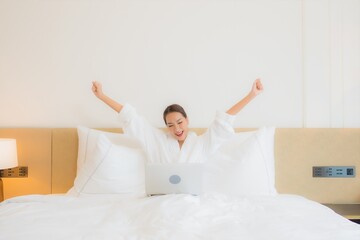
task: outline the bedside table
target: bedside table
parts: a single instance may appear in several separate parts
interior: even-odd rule
[[[322,204],[330,208],[336,212],[337,213],[350,220],[359,224],[360,224],[360,203],[358,204]]]

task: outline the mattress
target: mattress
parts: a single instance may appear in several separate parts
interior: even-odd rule
[[[265,239],[287,240],[292,239],[323,240],[360,240],[360,225],[352,222],[337,214],[325,206],[297,195],[278,194],[273,196],[260,196],[238,197],[220,194],[206,194],[199,196],[184,194],[173,194],[140,198],[112,196],[99,194],[91,196],[76,197],[65,195],[30,195],[12,198],[0,203],[0,240],[40,239],[135,239],[168,239],[252,239],[256,240]]]

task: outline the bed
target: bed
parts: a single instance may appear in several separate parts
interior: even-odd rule
[[[320,135],[310,130],[305,133],[300,129],[284,130],[266,127],[258,129],[240,131],[229,141],[222,146],[206,163],[203,193],[198,196],[183,194],[173,194],[147,197],[144,187],[144,163],[146,155],[137,141],[117,131],[99,130],[79,126],[77,129],[50,129],[50,178],[51,191],[47,194],[30,194],[9,197],[0,204],[0,239],[161,239],[337,239],[360,240],[360,225],[346,219],[320,203],[343,201],[342,196],[326,194],[326,189],[317,195],[312,194],[314,185],[300,191],[306,181],[313,181],[315,186],[324,183],[307,175],[302,182],[291,188],[289,183],[298,181],[296,172],[292,174],[295,178],[284,179],[299,155],[304,156],[316,154],[311,150],[314,142],[325,141],[327,146],[341,146],[349,140],[345,147],[352,154],[354,163],[359,161],[359,129],[337,130],[322,129]],[[17,136],[13,128],[0,131],[0,136]],[[347,195],[347,201],[357,201],[359,196],[356,190]],[[347,180],[347,185],[358,185],[358,178]],[[337,180],[331,179],[327,183],[334,181],[332,188],[336,188]],[[297,168],[301,170],[302,166],[307,164],[305,160]],[[332,152],[328,150],[332,158],[338,158]],[[294,157],[289,157],[288,152],[296,153]],[[317,146],[317,153],[325,150]],[[308,145],[306,153],[301,146]],[[306,140],[298,140],[300,135]],[[29,164],[29,176],[31,176],[31,169]],[[20,132],[29,131],[20,128]],[[43,149],[48,145],[42,143]],[[12,183],[4,181],[4,185]]]

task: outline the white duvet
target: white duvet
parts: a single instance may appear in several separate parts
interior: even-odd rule
[[[0,240],[38,239],[125,239],[133,240],[148,239],[235,239],[258,240],[262,239],[287,240],[321,240],[360,240],[360,225],[351,222],[322,205],[298,196],[290,195],[280,195],[269,197],[252,197],[234,198],[222,195],[206,195],[201,197],[188,195],[168,195],[149,197],[137,199],[131,198],[113,198],[100,195],[96,196],[79,198],[60,195],[31,195],[9,199],[0,205]]]

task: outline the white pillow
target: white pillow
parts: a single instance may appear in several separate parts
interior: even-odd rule
[[[234,138],[224,144],[209,160],[206,166],[204,177],[204,193],[216,192],[225,194],[238,196],[261,195],[273,195],[277,193],[275,186],[274,157],[274,138],[275,128],[268,128],[264,127],[256,131],[235,134]]]
[[[145,196],[145,175],[144,171],[145,157],[144,151],[140,148],[135,148],[113,144],[104,134],[99,134],[97,137],[97,141],[93,152],[87,155],[85,160],[75,179],[73,188],[68,193],[68,195],[83,196],[94,194],[119,194],[122,196]]]
[[[145,155],[142,146],[136,139],[125,134],[107,132],[88,128],[80,125],[77,130],[79,140],[77,166],[77,174],[75,179],[73,188],[68,191],[67,195],[82,196],[89,194],[104,194],[130,195],[141,196],[145,194],[144,179],[144,167]],[[100,167],[98,170],[96,166]]]
[[[141,148],[140,143],[135,139],[125,134],[107,132],[89,128],[82,126],[78,126],[77,130],[78,134],[78,148],[77,171],[77,176],[82,167],[87,160],[89,156],[91,156],[93,149],[94,151],[99,136],[102,134],[108,137],[114,144],[121,145],[129,147],[137,148]]]

